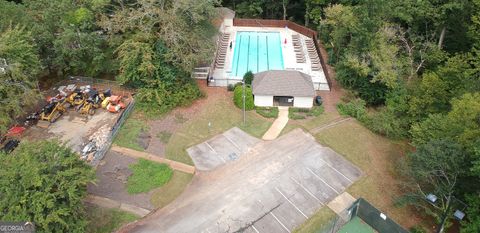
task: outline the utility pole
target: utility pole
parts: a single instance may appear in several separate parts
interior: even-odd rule
[[[246,98],[245,97],[245,79],[242,80],[243,97],[243,124],[245,127],[246,123],[246,112],[245,107],[246,109],[245,104],[246,106],[245,102]]]

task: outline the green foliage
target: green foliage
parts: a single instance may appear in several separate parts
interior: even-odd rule
[[[411,233],[427,233],[427,231],[422,227],[418,225],[413,227],[412,227],[409,229]]]
[[[356,99],[347,103],[341,103],[337,104],[337,110],[338,110],[340,114],[353,117],[361,121],[367,118],[366,108],[366,104],[364,100],[360,99]]]
[[[0,102],[2,107],[0,109],[0,134],[3,134],[12,123],[15,122],[15,119],[24,114],[24,108],[32,106],[36,101],[39,96],[37,88],[37,82],[34,77],[40,71],[40,63],[37,51],[30,33],[25,28],[17,27],[9,28],[5,31],[0,33],[0,66],[4,66],[4,58],[7,66],[0,70]]]
[[[253,110],[254,108],[254,100],[251,87],[247,86],[245,86],[245,109],[246,111]],[[243,109],[243,87],[241,86],[236,86],[234,90],[234,93],[233,100],[235,104],[238,108]]]
[[[252,72],[250,71],[248,71],[248,73],[247,71],[243,77],[243,79],[246,85],[251,85],[254,78],[254,76]]]
[[[317,117],[321,115],[324,111],[324,110],[323,106],[314,106],[311,108],[298,108],[290,107],[289,110],[289,118],[291,119],[298,120],[305,119],[308,117]]]
[[[255,109],[256,113],[257,113],[262,116],[266,118],[277,118],[278,116],[279,110],[278,112],[278,107],[260,107],[256,106]]]
[[[82,201],[87,195],[86,187],[89,182],[93,181],[95,174],[92,168],[79,159],[77,154],[71,151],[68,147],[61,145],[54,141],[28,142],[24,141],[11,155],[0,154],[0,162],[3,166],[0,170],[0,192],[2,196],[0,200],[0,220],[5,221],[30,221],[35,222],[37,232],[84,232],[87,224],[84,207]]]
[[[463,221],[461,222],[462,226],[461,233],[475,233],[480,231],[480,196],[473,194],[471,194],[466,197],[468,207],[466,211],[467,221]]]
[[[127,185],[127,189],[128,193],[133,194],[147,192],[155,188],[160,187],[169,181],[173,173],[172,169],[166,164],[160,164],[144,159],[139,159],[138,163],[130,165],[129,167],[132,171],[133,174],[128,178]]]

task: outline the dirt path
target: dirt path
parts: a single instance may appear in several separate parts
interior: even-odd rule
[[[159,158],[158,156],[148,153],[135,150],[123,147],[118,147],[120,146],[113,145],[110,150],[135,158],[141,158],[155,162],[168,164],[172,169],[180,171],[187,173],[194,174],[195,172],[195,167],[182,163],[162,158]]]
[[[335,70],[331,66],[327,64],[326,66],[327,72],[328,72],[330,76],[331,86],[331,90],[329,91],[317,91],[317,94],[321,96],[323,100],[323,105],[325,109],[326,112],[333,112],[338,114],[337,110],[336,109],[336,105],[340,102],[341,98],[344,94],[344,90],[340,87],[336,80],[336,75]],[[321,55],[324,60],[324,61],[328,61],[328,57],[327,52],[320,44]]]

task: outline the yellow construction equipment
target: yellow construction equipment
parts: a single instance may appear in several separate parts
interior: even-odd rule
[[[40,113],[39,120],[37,124],[37,126],[41,127],[46,128],[51,124],[49,123],[53,123],[65,112],[66,112],[65,104],[66,102],[66,98],[62,98],[57,96],[49,100],[49,103],[43,107]]]

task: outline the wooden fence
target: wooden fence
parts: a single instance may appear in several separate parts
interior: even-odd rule
[[[321,48],[318,41],[317,33],[316,31],[288,20],[282,20],[260,19],[247,19],[233,18],[233,26],[242,27],[268,27],[283,28],[287,27],[292,30],[312,39],[314,43],[317,52],[319,56],[320,62],[323,68],[324,73],[330,90],[332,89],[330,76],[327,68],[326,63],[322,55]]]

